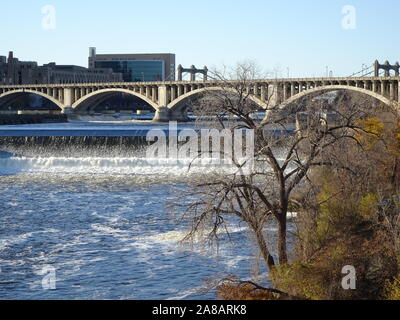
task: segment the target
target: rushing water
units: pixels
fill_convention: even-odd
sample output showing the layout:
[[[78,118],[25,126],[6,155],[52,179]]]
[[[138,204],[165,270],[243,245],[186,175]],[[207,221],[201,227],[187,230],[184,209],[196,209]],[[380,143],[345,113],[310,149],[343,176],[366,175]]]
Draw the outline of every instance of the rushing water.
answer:
[[[220,278],[228,274],[234,274],[244,279],[252,278],[256,261],[252,258],[254,253],[246,243],[250,239],[247,230],[241,223],[233,223],[230,230],[230,238],[222,234],[218,252],[195,244],[193,248],[178,245],[188,229],[186,223],[170,213],[167,206],[188,187],[188,182],[194,173],[188,174],[188,161],[175,162],[145,159],[141,153],[120,156],[118,151],[97,153],[77,148],[75,154],[63,149],[46,152],[46,145],[40,147],[30,144],[13,146],[10,142],[2,145],[0,149],[11,153],[0,153],[0,299],[215,299],[214,291],[204,292],[205,282],[211,278]],[[21,129],[29,136],[40,135],[47,126],[2,127],[0,135],[22,136]],[[72,132],[94,130],[92,125],[51,125],[53,132],[61,130]],[[42,281],[51,270],[56,272],[56,290],[44,290]],[[112,134],[113,130],[120,130],[121,126],[97,125],[96,130]],[[123,128],[130,131],[145,130],[143,126],[127,125]],[[266,279],[265,270],[261,268],[261,279]],[[197,172],[206,172],[206,168],[200,167]]]

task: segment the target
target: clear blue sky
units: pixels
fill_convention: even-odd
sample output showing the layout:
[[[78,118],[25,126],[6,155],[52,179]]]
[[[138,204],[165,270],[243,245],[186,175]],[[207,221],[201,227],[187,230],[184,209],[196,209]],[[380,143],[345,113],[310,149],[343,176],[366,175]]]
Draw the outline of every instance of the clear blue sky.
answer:
[[[318,76],[326,73],[326,65],[337,76],[346,76],[361,69],[363,63],[371,64],[375,59],[394,61],[400,60],[400,44],[398,35],[400,30],[400,0],[394,0],[278,0],[245,0],[204,0],[200,1],[180,0],[115,0],[111,1],[87,0],[53,0],[45,1],[30,0],[26,1],[3,1],[1,5],[0,33],[0,55],[6,55],[9,50],[13,50],[19,59],[37,61],[41,64],[54,61],[60,64],[87,65],[88,46],[96,46],[99,53],[125,53],[164,52],[177,53],[177,63],[187,66],[194,64],[198,66],[218,67],[222,64],[230,65],[243,60],[255,60],[265,69],[280,68],[285,77],[289,66],[291,76]],[[56,10],[56,29],[44,31],[42,24],[43,15],[41,11],[44,5],[53,5]],[[350,4],[356,8],[356,28],[349,30],[342,29],[342,7]]]

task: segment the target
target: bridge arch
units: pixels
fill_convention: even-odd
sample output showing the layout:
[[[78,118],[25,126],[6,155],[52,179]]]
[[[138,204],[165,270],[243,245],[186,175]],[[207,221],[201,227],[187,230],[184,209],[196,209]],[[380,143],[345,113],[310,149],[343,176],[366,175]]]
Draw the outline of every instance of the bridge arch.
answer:
[[[291,97],[279,105],[282,110],[288,105],[310,94],[320,92],[327,91],[344,90],[356,92],[364,94],[372,97],[380,101],[390,107],[394,102],[380,94],[366,89],[357,87],[342,85],[328,85],[326,86],[317,87],[315,88],[306,90]]]
[[[233,93],[237,93],[234,89],[221,87],[203,87],[205,88],[200,88],[189,92],[172,101],[167,107],[172,111],[174,111],[178,110],[183,107],[183,103],[190,98],[194,96],[199,95],[208,91],[229,91]],[[265,109],[267,108],[267,103],[262,101],[262,100],[253,95],[249,95],[249,99],[251,100],[262,108]]]
[[[119,88],[111,88],[109,89],[103,89],[97,90],[84,96],[75,102],[72,106],[73,110],[78,110],[84,106],[84,104],[94,98],[101,98],[104,96],[110,96],[110,94],[115,93],[124,93],[129,94],[138,98],[149,104],[156,112],[159,108],[158,104],[145,96],[139,93],[135,92],[131,90]],[[85,108],[89,108],[91,107],[87,107]]]
[[[109,99],[114,97],[114,96],[118,94],[118,92],[109,92],[111,93],[106,93],[98,96],[97,95],[98,99],[96,99],[94,104],[93,105],[89,105],[85,110],[89,112],[89,113],[94,112],[95,109],[100,105]]]
[[[49,95],[46,94],[38,91],[26,89],[20,89],[16,90],[8,91],[2,94],[0,94],[0,106],[2,105],[3,101],[4,100],[8,97],[12,97],[13,95],[32,94],[38,95],[47,99],[52,102],[56,105],[62,110],[64,110],[65,106],[58,100]]]

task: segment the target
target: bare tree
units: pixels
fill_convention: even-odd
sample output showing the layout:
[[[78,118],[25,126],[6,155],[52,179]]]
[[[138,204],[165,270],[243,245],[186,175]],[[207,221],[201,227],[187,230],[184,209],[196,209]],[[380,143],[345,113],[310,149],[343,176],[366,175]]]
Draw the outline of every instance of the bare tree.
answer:
[[[253,130],[255,139],[254,169],[246,175],[240,170],[244,164],[236,159],[232,162],[240,169],[232,173],[221,172],[195,179],[185,201],[181,204],[185,210],[185,216],[192,220],[192,229],[185,240],[194,239],[199,233],[206,234],[209,240],[218,240],[219,233],[226,229],[232,215],[245,222],[253,235],[267,267],[271,270],[276,264],[271,248],[276,245],[279,264],[288,264],[287,236],[288,222],[288,213],[291,207],[301,204],[294,196],[295,191],[308,181],[308,175],[314,167],[331,166],[341,170],[353,170],[331,155],[326,157],[324,151],[332,148],[341,149],[341,142],[346,139],[356,142],[355,133],[362,129],[356,126],[356,120],[367,116],[368,112],[364,106],[371,104],[359,99],[352,101],[338,91],[336,95],[336,110],[332,115],[334,119],[327,119],[326,113],[328,109],[326,100],[301,101],[282,110],[279,106],[270,105],[264,112],[268,117],[258,117],[260,110],[253,95],[258,79],[265,78],[254,63],[239,63],[235,68],[212,72],[218,89],[207,90],[200,100],[193,103],[192,109],[201,121],[201,125],[219,129],[234,129]],[[277,244],[269,243],[265,231],[266,226],[271,223],[277,223],[278,228]],[[270,92],[269,103],[274,92]]]

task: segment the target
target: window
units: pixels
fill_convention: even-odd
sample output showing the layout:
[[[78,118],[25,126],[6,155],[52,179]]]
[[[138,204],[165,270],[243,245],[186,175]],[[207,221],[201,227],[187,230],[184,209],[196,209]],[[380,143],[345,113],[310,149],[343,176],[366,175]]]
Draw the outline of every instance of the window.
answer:
[[[160,81],[165,81],[164,66],[164,61],[155,60],[153,61],[139,61],[141,60],[133,61],[128,60],[110,61],[104,61],[100,60],[95,62],[95,68],[110,68],[116,73],[122,73],[124,82],[137,82]]]

